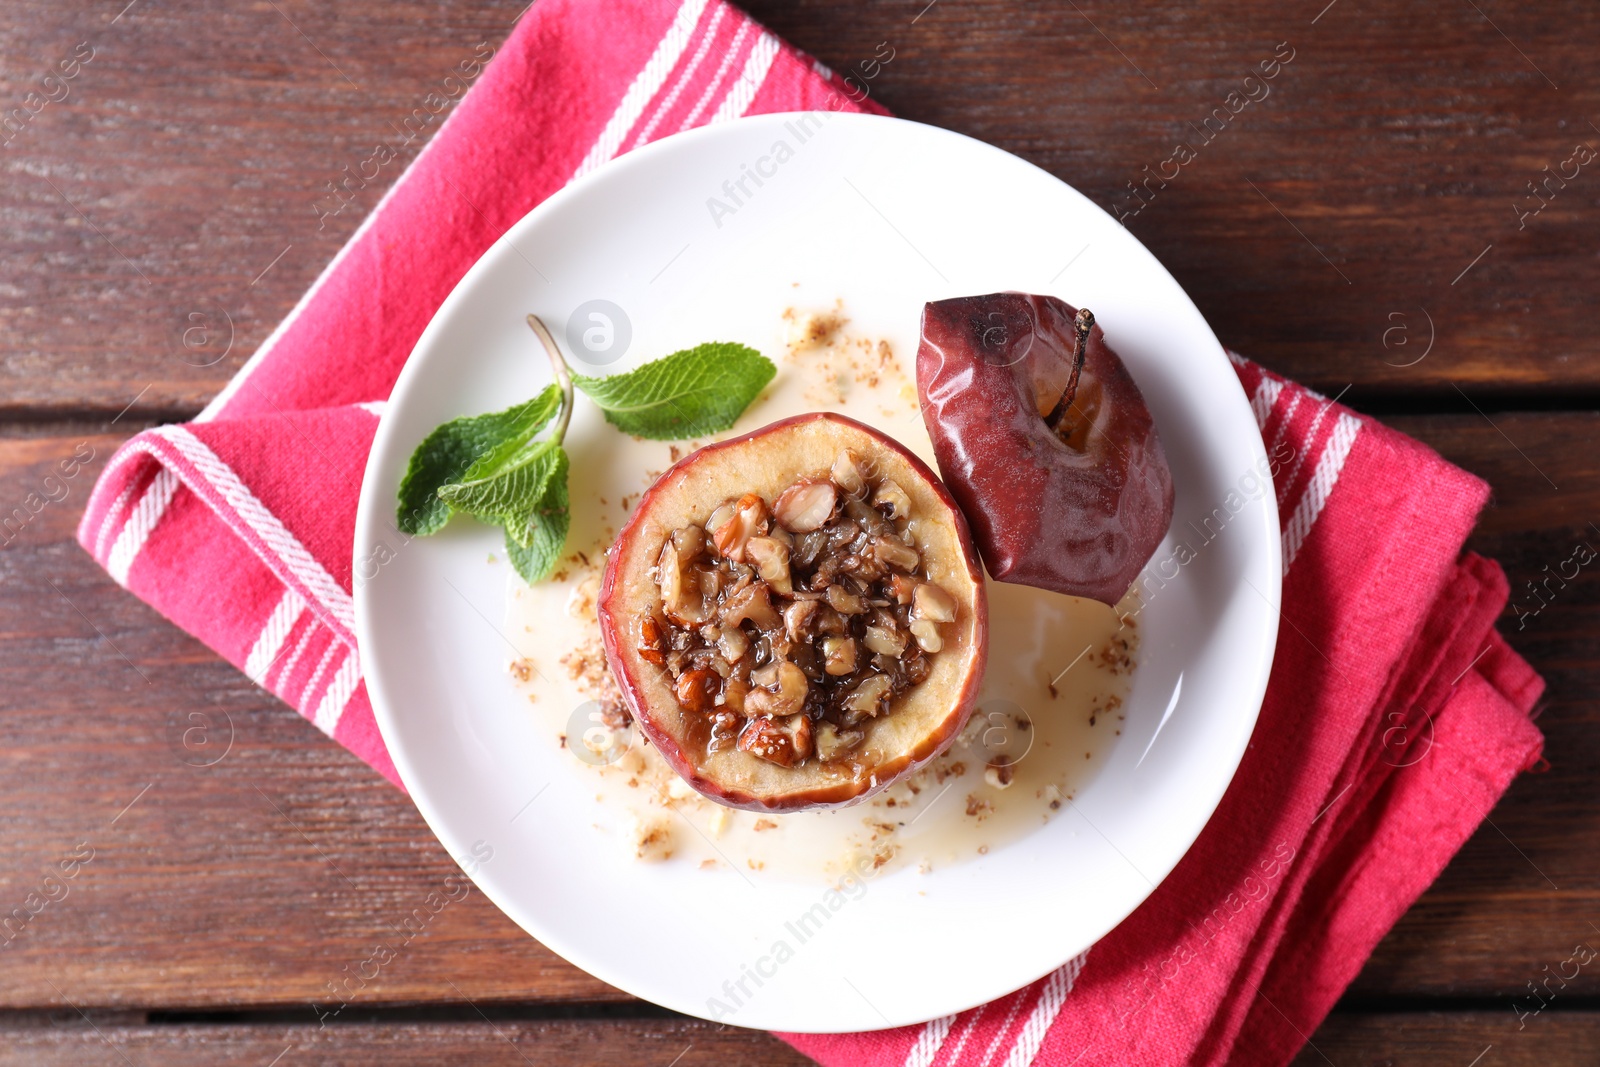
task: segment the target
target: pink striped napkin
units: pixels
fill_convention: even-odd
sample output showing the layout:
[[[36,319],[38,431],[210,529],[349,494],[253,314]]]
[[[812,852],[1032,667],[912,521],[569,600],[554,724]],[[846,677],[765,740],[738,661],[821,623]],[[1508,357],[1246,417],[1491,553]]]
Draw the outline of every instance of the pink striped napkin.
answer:
[[[1276,477],[1287,569],[1280,649],[1254,743],[1222,808],[1181,865],[1129,920],[1082,957],[1012,996],[924,1026],[867,1034],[785,1037],[824,1064],[1285,1063],[1320,1020],[1378,940],[1480,822],[1515,774],[1536,759],[1542,742],[1527,715],[1543,684],[1491,629],[1508,593],[1498,566],[1459,551],[1487,494],[1484,485],[1410,440],[1235,358],[1271,454],[1287,456]],[[353,635],[351,546],[358,489],[382,403],[426,323],[466,270],[512,224],[562,185],[636,146],[684,129],[750,114],[815,109],[882,111],[861,90],[778,40],[722,0],[539,0],[428,144],[277,329],[194,423],[155,428],[128,441],[103,471],[79,528],[79,541],[114,577],[399,785],[367,701]]]

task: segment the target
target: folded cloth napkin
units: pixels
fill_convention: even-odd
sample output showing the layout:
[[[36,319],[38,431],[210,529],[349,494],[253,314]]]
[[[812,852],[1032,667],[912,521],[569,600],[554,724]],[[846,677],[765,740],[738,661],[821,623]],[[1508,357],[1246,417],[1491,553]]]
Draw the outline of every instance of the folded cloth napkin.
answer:
[[[866,1034],[783,1036],[827,1065],[1286,1063],[1383,936],[1542,748],[1528,715],[1543,683],[1492,629],[1508,591],[1496,564],[1460,551],[1488,489],[1421,445],[1233,356],[1275,466],[1286,574],[1278,655],[1253,742],[1215,817],[1179,866],[1132,916],[1081,958],[1001,1001],[919,1026]],[[426,323],[471,264],[513,223],[561,186],[631,148],[682,129],[758,113],[818,109],[880,112],[859,81],[844,79],[781,42],[722,0],[538,0],[427,145],[283,322],[195,422],[147,430],[125,444],[103,471],[78,530],[80,542],[117,580],[236,665],[398,785],[366,696],[353,634],[353,524],[360,481],[382,404]]]

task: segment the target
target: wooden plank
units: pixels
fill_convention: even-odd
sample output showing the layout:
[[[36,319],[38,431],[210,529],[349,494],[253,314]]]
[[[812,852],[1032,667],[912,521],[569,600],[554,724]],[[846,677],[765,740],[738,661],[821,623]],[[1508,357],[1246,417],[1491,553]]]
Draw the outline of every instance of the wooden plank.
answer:
[[[1411,417],[1389,421],[1489,480],[1495,498],[1469,545],[1504,566],[1522,619],[1509,609],[1499,625],[1514,647],[1543,673],[1549,686],[1538,721],[1547,738],[1548,772],[1524,775],[1438,880],[1383,941],[1351,989],[1354,995],[1412,994],[1517,996],[1567,958],[1579,941],[1600,947],[1600,933],[1587,920],[1600,921],[1600,861],[1589,846],[1600,826],[1594,782],[1600,765],[1600,580],[1591,564],[1563,589],[1553,580],[1546,608],[1528,586],[1555,572],[1580,541],[1600,551],[1600,478],[1596,477],[1600,414],[1495,416],[1493,426],[1483,417]],[[1600,993],[1600,985],[1587,973],[1572,984],[1574,995]]]
[[[1521,1020],[1509,1010],[1373,1013],[1335,1010],[1292,1062],[1292,1067],[1317,1067],[1359,1065],[1402,1067],[1425,1064],[1458,1067],[1562,1067],[1600,1063],[1600,1016],[1593,1011],[1551,1011]]]
[[[280,1067],[402,1067],[467,1062],[484,1067],[515,1067],[602,1063],[619,1067],[690,1067],[735,1063],[752,1067],[791,1067],[812,1062],[767,1034],[675,1019],[522,1021],[357,1024],[328,1027],[218,1023],[159,1026],[108,1023],[92,1011],[88,1021],[69,1011],[31,1028],[0,1029],[0,1067],[47,1067],[88,1063],[263,1067],[279,1056]],[[1519,1022],[1511,1010],[1454,1012],[1334,1012],[1293,1062],[1295,1067],[1446,1064],[1455,1067],[1558,1067],[1593,1063],[1600,1059],[1600,1016],[1591,1011],[1548,1012]]]
[[[95,1024],[69,1015],[57,1015],[51,1025],[28,1029],[0,1030],[0,1067],[49,1067],[54,1064],[161,1064],[165,1067],[212,1067],[216,1065],[303,1067],[433,1067],[438,1064],[472,1063],[475,1067],[513,1067],[604,1064],[620,1067],[703,1067],[730,1064],[752,1067],[799,1067],[813,1062],[768,1034],[672,1018],[644,1020],[478,1021],[467,1023],[397,1023],[342,1025],[329,1027],[249,1025],[120,1026]]]
[[[0,977],[0,1009],[83,1003],[109,1008],[280,1006],[306,1011],[392,932],[392,923],[443,882],[453,868],[407,801],[298,717],[112,583],[71,540],[90,480],[119,438],[66,436],[0,440],[0,502],[16,503],[41,490],[61,459],[87,447],[96,457],[0,551],[0,853],[0,913],[11,909],[83,841],[96,850],[66,898],[45,908],[10,946]],[[1600,769],[1600,584],[1586,571],[1521,631],[1506,617],[1511,641],[1547,674],[1552,692],[1540,722],[1550,738],[1551,770],[1525,777],[1443,876],[1381,946],[1356,985],[1358,995],[1513,996],[1595,933],[1583,916],[1600,916],[1600,859],[1587,844],[1600,829],[1592,782]],[[1459,463],[1490,476],[1498,501],[1473,544],[1502,560],[1518,588],[1567,556],[1585,529],[1583,515],[1600,515],[1593,465],[1600,415],[1541,414],[1504,418],[1432,416],[1394,420]],[[618,1001],[626,998],[543,951],[476,894],[446,910],[351,1002],[359,1006],[468,997],[475,1001]],[[234,748],[211,769],[186,765],[174,745],[193,711],[233,725]],[[1562,488],[1554,491],[1528,467],[1531,460]],[[1573,993],[1594,994],[1585,973]]]
[[[753,9],[790,40],[844,69],[859,69],[881,40],[897,48],[895,59],[870,85],[877,99],[901,116],[955,129],[1019,154],[1072,184],[1125,223],[1156,254],[1191,295],[1225,344],[1330,394],[1354,383],[1357,399],[1425,392],[1459,403],[1453,382],[1473,392],[1511,396],[1580,388],[1592,403],[1600,377],[1587,304],[1600,267],[1589,254],[1600,231],[1594,192],[1573,180],[1535,217],[1520,220],[1513,205],[1537,206],[1526,185],[1559,168],[1580,140],[1600,150],[1600,139],[1586,120],[1598,102],[1593,50],[1600,10],[1567,2],[1495,11],[1492,24],[1471,6],[1447,12],[1419,0],[1375,7],[1208,2],[1174,9],[1105,3],[1022,7],[1004,0],[933,6],[912,26],[907,13],[925,5],[877,5],[843,18],[836,4],[757,3]],[[1200,127],[1284,41],[1293,60],[1218,131]],[[1171,166],[1179,142],[1195,150],[1191,163]]]
[[[60,499],[44,506],[0,553],[0,846],[0,916],[22,906],[63,863],[81,868],[2,950],[0,1008],[76,1002],[108,1006],[282,1004],[306,1010],[335,1001],[328,987],[352,989],[351,1004],[441,999],[459,995],[479,1000],[617,1001],[624,995],[559,959],[523,933],[475,891],[440,910],[413,941],[396,935],[398,924],[457,871],[406,798],[300,717],[113,583],[73,541],[74,526],[93,477],[119,441],[115,436],[0,440],[0,498],[9,510],[35,492]],[[182,742],[183,732],[198,725],[233,743],[225,758],[205,767]],[[94,461],[65,483],[47,482],[62,458],[92,450]],[[347,975],[364,970],[380,944],[396,953],[365,986]]]
[[[1352,384],[1357,402],[1420,392],[1464,407],[1457,385],[1478,396],[1600,399],[1589,299],[1600,279],[1593,165],[1552,183],[1538,215],[1527,185],[1563,168],[1578,141],[1600,146],[1586,116],[1600,114],[1593,40],[1600,36],[1600,8],[1574,0],[1485,14],[1412,0],[1376,8],[1343,3],[1319,12],[1260,0],[1196,3],[1179,10],[1113,4],[1025,5],[1009,0],[859,5],[837,0],[751,0],[752,14],[841,71],[874,72],[866,86],[897,114],[974,135],[1042,165],[1115,213],[1172,269],[1227,344],[1330,393]],[[141,411],[175,413],[199,408],[287,312],[421,142],[409,143],[343,213],[320,222],[316,203],[481,43],[498,46],[524,0],[462,5],[355,0],[214,6],[195,0],[137,5],[117,20],[87,1],[18,0],[0,28],[0,94],[17,101],[80,41],[97,50],[62,102],[47,105],[12,142],[0,202],[10,240],[0,271],[0,417],[79,411],[116,412],[137,395]],[[1294,56],[1268,83],[1243,83],[1283,42]],[[1231,114],[1228,94],[1245,89],[1263,98]],[[1196,151],[1187,165],[1166,164],[1181,140]],[[894,58],[879,70],[866,65],[886,41]],[[1220,107],[1224,118],[1206,140],[1196,130]],[[1092,253],[1061,278],[1069,293]]]
[[[119,16],[100,3],[28,0],[7,6],[0,41],[0,97],[10,109],[82,43],[93,55],[66,84],[67,98],[44,106],[10,142],[0,208],[8,222],[0,329],[0,416],[56,410],[118,411],[138,396],[137,412],[197,411],[280,321],[447,115],[429,95],[460,92],[458,67],[501,45],[526,0],[440,6],[424,0],[207,4],[203,0],[133,5]],[[381,141],[397,153],[369,182],[358,173]],[[353,201],[332,215],[331,189],[348,179]],[[403,123],[421,107],[422,136],[409,136]]]

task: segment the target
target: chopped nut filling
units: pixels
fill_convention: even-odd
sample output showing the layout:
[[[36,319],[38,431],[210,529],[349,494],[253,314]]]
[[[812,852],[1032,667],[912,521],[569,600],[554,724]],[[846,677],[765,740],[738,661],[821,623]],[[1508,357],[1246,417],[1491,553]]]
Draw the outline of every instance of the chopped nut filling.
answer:
[[[683,526],[664,541],[655,567],[664,616],[643,619],[639,655],[666,670],[682,708],[703,717],[707,753],[734,747],[787,768],[819,760],[848,760],[865,737],[863,722],[892,712],[898,698],[925,680],[945,641],[941,626],[956,619],[956,598],[930,580],[910,528],[912,505],[907,491],[890,479],[874,477],[858,455],[845,449],[828,470],[797,480],[770,502],[753,492],[721,503],[702,525]]]

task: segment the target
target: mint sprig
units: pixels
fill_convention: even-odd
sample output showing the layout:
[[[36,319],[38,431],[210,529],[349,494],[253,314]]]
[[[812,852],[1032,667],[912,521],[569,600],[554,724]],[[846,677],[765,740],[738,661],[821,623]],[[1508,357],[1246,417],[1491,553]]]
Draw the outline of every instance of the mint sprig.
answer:
[[[570,374],[553,337],[535,315],[527,320],[549,355],[556,382],[528,401],[499,412],[454,419],[434,429],[414,450],[399,488],[397,522],[402,532],[424,536],[439,531],[457,510],[504,529],[507,555],[520,575],[530,584],[545,579],[560,559],[570,525],[568,482],[570,461],[563,444],[572,411],[575,385],[591,397],[610,422],[625,432],[656,440],[678,440],[728,430],[777,372],[773,364],[755,350],[740,344],[712,342],[672,354],[625,373],[596,378]]]

